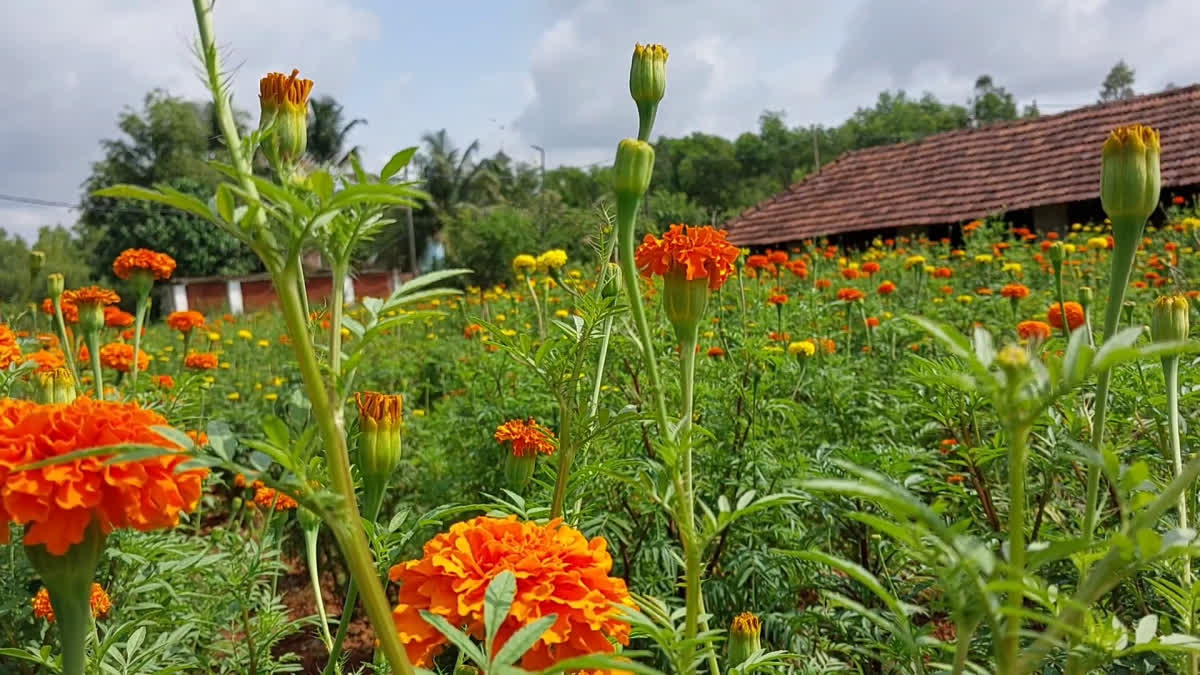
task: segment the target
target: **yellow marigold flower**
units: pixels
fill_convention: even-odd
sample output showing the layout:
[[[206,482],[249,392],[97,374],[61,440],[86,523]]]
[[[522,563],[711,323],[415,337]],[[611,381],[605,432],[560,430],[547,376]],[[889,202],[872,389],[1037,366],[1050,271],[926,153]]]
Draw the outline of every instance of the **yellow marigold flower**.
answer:
[[[914,255],[906,259],[905,264],[905,268],[909,269],[916,266],[924,266],[927,260],[922,256],[918,255]]]
[[[989,254],[979,254],[974,257],[975,262],[980,263],[991,263],[994,259],[993,255]]]
[[[789,355],[794,356],[813,357],[816,352],[816,346],[811,340],[802,340],[804,341],[793,342],[788,345],[787,351]]]
[[[1079,231],[1083,229],[1083,225],[1080,223],[1076,222],[1071,225],[1071,229],[1074,231]]]
[[[1087,244],[1087,248],[1093,250],[1105,250],[1109,248],[1109,243],[1107,237],[1093,237],[1088,239]]]
[[[270,341],[262,339],[257,342],[257,346],[261,348],[269,348],[271,345]]]
[[[514,270],[518,275],[527,273],[537,268],[537,260],[534,256],[527,254],[520,254],[513,258],[512,265]]]
[[[562,268],[567,262],[568,257],[565,251],[561,249],[553,249],[545,252],[540,255],[537,260],[537,267],[539,271],[554,270]]]
[[[960,295],[957,299],[960,303],[968,304],[972,303],[974,299],[973,296],[967,295]]]
[[[1010,272],[1016,274],[1020,274],[1023,268],[1021,264],[1016,262],[1005,263],[1002,267],[1002,272]]]
[[[563,309],[555,310],[555,315],[557,318],[564,319],[569,318],[570,314],[567,310]]]
[[[219,342],[222,340],[222,336],[218,333],[214,332],[209,332],[207,337],[210,342]]]
[[[264,399],[268,401],[276,401],[278,398],[278,394],[273,392],[269,392],[264,395]]]
[[[1072,254],[1076,252],[1077,248],[1074,244],[1066,243],[1063,246],[1063,252],[1068,255]]]
[[[250,331],[243,329],[237,331],[236,335],[241,339],[248,340],[252,339],[254,337]]]
[[[758,617],[749,612],[743,612],[734,618],[730,628],[728,645],[730,665],[738,665],[744,663],[755,652],[761,649],[761,623]]]
[[[227,394],[226,398],[231,401],[236,401],[240,399],[240,395],[237,391]]]
[[[923,271],[928,274],[932,274],[936,272],[936,267],[931,265],[928,265],[924,266]]]
[[[424,417],[426,413],[427,412],[423,409],[414,409],[412,412],[413,416],[418,417]]]

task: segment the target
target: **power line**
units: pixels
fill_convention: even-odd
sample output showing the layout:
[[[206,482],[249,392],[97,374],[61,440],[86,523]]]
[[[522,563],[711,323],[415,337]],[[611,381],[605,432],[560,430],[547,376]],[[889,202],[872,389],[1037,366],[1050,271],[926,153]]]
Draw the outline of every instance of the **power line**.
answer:
[[[6,201],[25,204],[48,207],[56,207],[77,210],[81,209],[80,205],[66,202],[64,201],[48,200],[31,197],[6,194],[0,193],[0,201]]]

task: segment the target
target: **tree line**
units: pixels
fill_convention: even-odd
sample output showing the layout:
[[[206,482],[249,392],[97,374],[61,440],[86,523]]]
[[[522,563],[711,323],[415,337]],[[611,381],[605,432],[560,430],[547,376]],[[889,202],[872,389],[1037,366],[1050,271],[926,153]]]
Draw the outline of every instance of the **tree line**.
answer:
[[[431,198],[417,210],[390,214],[394,222],[362,265],[424,271],[447,264],[475,268],[477,283],[507,279],[507,265],[515,254],[559,247],[580,256],[605,226],[611,182],[610,166],[541,168],[500,153],[482,158],[477,140],[460,148],[444,130],[423,134],[412,180],[419,180]],[[646,229],[658,230],[670,223],[720,223],[799,180],[848,151],[918,139],[936,133],[1039,116],[1036,102],[1019,111],[1013,95],[988,75],[980,75],[964,103],[944,102],[928,92],[916,97],[902,90],[880,92],[872,106],[859,108],[839,126],[789,125],[784,111],[763,111],[756,128],[733,139],[699,132],[682,137],[658,137],[654,177],[643,216]],[[69,285],[108,277],[109,262],[126,247],[144,247],[167,251],[177,258],[179,276],[236,275],[259,271],[256,257],[235,240],[190,215],[149,203],[121,202],[88,196],[92,190],[115,183],[164,184],[208,200],[220,177],[206,162],[225,156],[210,104],[193,102],[156,90],[146,95],[139,109],[127,108],[118,117],[119,138],[102,140],[103,154],[84,183],[80,218],[73,228],[43,228],[33,247],[47,251],[48,266],[67,271]],[[310,100],[307,160],[315,165],[344,166],[359,147],[348,147],[350,133],[368,120],[347,117],[342,105],[328,96]],[[1111,69],[1101,86],[1099,100],[1103,103],[1133,96],[1134,71],[1122,60]],[[0,270],[0,297],[7,299],[29,295],[29,277],[16,269]],[[26,243],[12,235],[0,236],[0,253],[11,261],[29,253]],[[242,111],[237,122],[244,127],[252,124],[251,115]]]

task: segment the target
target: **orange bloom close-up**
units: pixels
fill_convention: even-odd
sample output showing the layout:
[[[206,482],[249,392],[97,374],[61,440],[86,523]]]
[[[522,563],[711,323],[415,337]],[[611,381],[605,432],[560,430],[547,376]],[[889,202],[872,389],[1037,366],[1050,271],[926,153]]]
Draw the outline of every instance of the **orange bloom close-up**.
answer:
[[[136,271],[143,270],[151,272],[156,280],[164,280],[170,278],[176,267],[176,261],[169,255],[147,249],[126,249],[113,261],[113,272],[116,277],[127,281]]]
[[[254,502],[259,506],[268,509],[273,509],[276,511],[285,511],[294,509],[298,507],[298,502],[291,497],[283,493],[259,483],[255,490]]]
[[[1065,310],[1069,331],[1073,331],[1085,324],[1085,313],[1081,304],[1077,302],[1066,302],[1063,307]],[[1063,328],[1063,316],[1058,303],[1054,303],[1047,311],[1047,320],[1050,325],[1057,329]]]
[[[131,372],[133,367],[134,349],[131,344],[123,343],[109,343],[100,348],[100,361],[104,367],[124,373]],[[148,369],[150,359],[148,354],[139,348],[137,356],[137,367],[140,372]]]
[[[211,370],[217,368],[219,364],[219,359],[216,354],[203,352],[189,353],[185,358],[184,364],[187,368],[195,370]]]
[[[713,290],[719,289],[734,271],[734,262],[739,254],[739,249],[726,240],[726,232],[707,226],[698,227],[679,225],[671,225],[669,230],[660,239],[648,233],[635,253],[635,261],[643,276],[665,275],[674,270],[683,272],[688,280],[707,279],[709,288]]]
[[[1051,337],[1053,330],[1049,324],[1039,321],[1031,320],[1018,323],[1017,328],[1017,334],[1021,339],[1034,340],[1034,339],[1043,341],[1047,340]]]
[[[65,367],[65,356],[61,349],[41,349],[24,356],[22,360],[34,363],[34,373],[40,373],[51,372],[58,368]]]
[[[78,310],[77,306],[68,298],[65,292],[60,300],[60,304],[63,315],[64,322],[67,324],[77,324],[79,319]],[[51,299],[47,298],[43,300],[41,307],[42,312],[52,317],[56,314]]]
[[[94,618],[101,619],[105,618],[111,609],[112,605],[109,595],[99,583],[93,582],[90,589],[89,602],[91,613]],[[48,589],[43,586],[35,595],[31,602],[35,618],[41,618],[52,624],[56,620]]]
[[[166,322],[168,326],[180,332],[187,333],[199,327],[203,327],[206,321],[203,314],[194,310],[181,311],[173,312],[167,317]]]
[[[787,303],[789,298],[786,294],[778,293],[769,296],[767,302],[770,304],[776,306],[782,305]]]
[[[553,431],[536,422],[532,417],[527,420],[516,419],[505,422],[496,429],[494,436],[495,440],[501,444],[509,443],[513,455],[519,457],[540,454],[552,455],[556,448]]]
[[[878,286],[877,291],[880,295],[889,295],[895,292],[897,287],[893,282],[889,281],[885,281]]]
[[[94,520],[105,534],[116,528],[132,528],[145,531],[176,526],[181,513],[195,509],[207,469],[178,470],[189,457],[179,452],[180,448],[151,429],[168,424],[161,415],[130,403],[98,401],[82,397],[68,404],[41,405],[17,399],[0,399],[0,522],[26,524],[25,545],[43,544],[51,555],[61,555],[84,538],[85,530]],[[165,454],[126,462],[106,463],[113,455],[100,454],[32,469],[20,468],[80,450],[124,444],[161,446]],[[6,542],[9,535],[7,525],[0,528],[0,541]]]
[[[104,308],[104,318],[106,326],[114,328],[125,328],[131,326],[135,323],[135,317],[131,314],[120,309],[114,306],[108,306]]]
[[[392,612],[396,630],[412,661],[425,668],[448,641],[419,616],[424,609],[483,639],[484,596],[489,582],[506,569],[515,572],[517,589],[510,613],[498,631],[493,648],[500,649],[519,628],[545,615],[556,614],[557,620],[519,661],[524,669],[541,670],[568,658],[615,651],[612,641],[628,644],[630,629],[617,605],[634,606],[623,579],[611,577],[612,561],[604,538],[589,539],[557,518],[545,525],[508,518],[480,517],[453,525],[448,532],[439,534],[425,544],[422,558],[391,567],[389,578],[400,585],[398,604]]]

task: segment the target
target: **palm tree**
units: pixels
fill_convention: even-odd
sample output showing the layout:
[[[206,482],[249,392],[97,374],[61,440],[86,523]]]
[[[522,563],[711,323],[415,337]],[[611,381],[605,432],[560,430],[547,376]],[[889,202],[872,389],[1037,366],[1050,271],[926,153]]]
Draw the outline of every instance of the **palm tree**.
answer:
[[[481,185],[481,180],[488,171],[488,162],[474,162],[473,158],[479,150],[479,140],[474,141],[464,151],[454,147],[445,129],[432,133],[426,133],[421,137],[426,151],[417,158],[417,165],[422,174],[423,188],[431,197],[428,204],[440,220],[442,215],[453,213],[459,203],[469,200],[474,190]]]
[[[351,147],[349,151],[343,152],[349,134],[357,125],[368,123],[364,118],[356,118],[344,124],[344,107],[329,95],[309,100],[313,116],[309,119],[307,134],[307,154],[312,161],[322,165],[331,164],[340,166],[346,163],[351,155],[359,150],[358,146]]]

